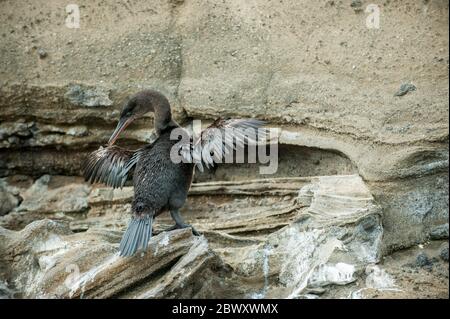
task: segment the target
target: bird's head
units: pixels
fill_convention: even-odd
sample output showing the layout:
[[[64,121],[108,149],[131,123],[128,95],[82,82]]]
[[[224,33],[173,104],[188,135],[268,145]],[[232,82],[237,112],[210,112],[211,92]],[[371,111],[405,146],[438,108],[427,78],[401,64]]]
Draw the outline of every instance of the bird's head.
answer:
[[[135,94],[128,98],[123,107],[120,116],[119,121],[116,128],[112,134],[108,142],[109,145],[113,145],[122,131],[136,119],[144,115],[149,112],[155,112],[155,128],[166,125],[171,121],[171,116],[170,105],[166,97],[162,94],[153,90],[144,90]]]

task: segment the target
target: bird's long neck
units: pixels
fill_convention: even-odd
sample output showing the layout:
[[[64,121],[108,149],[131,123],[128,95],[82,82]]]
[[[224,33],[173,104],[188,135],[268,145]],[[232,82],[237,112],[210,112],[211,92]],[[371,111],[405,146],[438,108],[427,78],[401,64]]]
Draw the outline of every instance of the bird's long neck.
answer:
[[[154,127],[157,134],[160,135],[163,130],[164,130],[168,127],[173,126],[175,122],[174,122],[172,118],[171,109],[170,105],[168,101],[164,101],[164,103],[158,104],[154,111]]]

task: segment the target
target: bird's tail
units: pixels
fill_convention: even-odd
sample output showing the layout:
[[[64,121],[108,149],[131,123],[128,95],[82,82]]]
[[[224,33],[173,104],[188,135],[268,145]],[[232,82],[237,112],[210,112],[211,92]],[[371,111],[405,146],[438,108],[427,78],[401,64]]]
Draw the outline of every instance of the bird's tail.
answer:
[[[147,215],[142,216],[133,216],[122,238],[119,248],[119,252],[120,256],[126,257],[131,256],[139,250],[145,251],[147,248],[150,239],[152,235],[152,230],[153,216]]]

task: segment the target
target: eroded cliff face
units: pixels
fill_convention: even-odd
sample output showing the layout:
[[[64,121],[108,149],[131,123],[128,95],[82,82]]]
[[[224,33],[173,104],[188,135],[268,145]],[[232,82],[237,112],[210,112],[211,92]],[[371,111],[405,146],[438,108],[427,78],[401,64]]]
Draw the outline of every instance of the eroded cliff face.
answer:
[[[0,68],[0,222],[5,240],[0,246],[6,262],[0,268],[16,269],[8,279],[25,296],[103,297],[108,296],[138,297],[225,296],[227,290],[244,297],[300,297],[312,291],[319,295],[320,287],[358,281],[380,271],[366,268],[394,250],[433,239],[448,239],[448,1],[424,1],[380,2],[380,29],[368,29],[366,23],[368,1],[255,1],[129,1],[123,2],[79,1],[80,29],[67,29],[64,1],[2,1],[1,19]],[[63,285],[65,268],[76,263],[81,273],[98,272],[100,278],[114,277],[124,264],[111,257],[127,217],[132,190],[127,188],[120,192],[85,184],[79,177],[81,159],[106,141],[115,125],[125,96],[148,87],[160,90],[170,99],[176,120],[185,125],[192,119],[212,120],[220,116],[257,117],[279,128],[279,169],[275,175],[261,176],[256,165],[219,166],[216,170],[196,176],[196,182],[216,183],[194,185],[184,213],[206,236],[193,239],[187,231],[169,235],[173,247],[163,251],[168,257],[142,256],[151,269],[121,286],[113,283],[102,291],[102,281],[93,280],[83,293]],[[129,127],[120,141],[132,147],[147,142],[152,132],[152,114]],[[58,247],[41,249],[35,245],[50,239],[34,237],[43,226],[51,238],[58,237]],[[413,83],[416,89],[400,96],[395,94],[403,83]],[[304,201],[307,197],[325,200],[325,210]],[[200,273],[213,278],[200,288],[194,279]],[[362,191],[365,207],[356,213],[353,205]],[[93,260],[85,250],[90,237],[95,244],[88,251],[102,251]],[[34,266],[29,278],[18,278],[21,270]],[[258,193],[248,194],[244,184],[251,180]],[[163,233],[153,238],[155,247],[166,240]],[[175,275],[179,268],[190,269],[181,280]],[[178,289],[183,284],[194,286],[188,293]],[[127,285],[142,288],[125,295]],[[371,257],[356,249],[365,245]],[[329,221],[324,212],[337,215]],[[35,261],[52,259],[50,264]],[[41,221],[45,217],[58,222]],[[344,289],[341,296],[352,292]],[[219,224],[229,225],[219,230]]]
[[[48,197],[41,201],[47,204],[25,208],[28,214],[39,211],[50,218],[30,223],[22,231],[9,231],[3,228],[0,234],[3,244],[1,256],[9,270],[2,275],[25,297],[134,297],[138,298],[181,297],[263,298],[267,297],[290,298],[302,297],[308,288],[319,288],[333,284],[342,285],[355,282],[366,266],[380,262],[382,233],[381,212],[360,177],[355,175],[308,178],[286,178],[240,182],[198,183],[192,187],[190,200],[182,212],[203,235],[195,238],[189,229],[166,232],[171,223],[169,216],[157,217],[155,229],[159,234],[152,238],[148,251],[130,258],[120,258],[117,253],[117,245],[128,217],[133,190],[129,187],[115,191],[105,188],[95,188],[85,198],[90,209],[86,218],[69,218],[77,206],[71,197],[84,198],[74,194],[74,185],[61,186],[47,192]],[[51,207],[55,192],[66,197],[57,209]],[[10,224],[20,219],[18,212],[10,215]],[[60,211],[60,216],[52,215],[49,211]]]
[[[193,184],[188,201],[181,214],[203,235],[195,237],[189,229],[166,232],[173,222],[167,213],[157,217],[154,227],[155,236],[151,240],[147,251],[128,258],[118,257],[118,245],[129,218],[132,186],[117,191],[99,186],[88,187],[76,179],[70,180],[66,177],[46,175],[39,179],[26,191],[19,209],[1,218],[0,237],[0,275],[3,281],[0,291],[2,296],[34,298],[316,298],[365,298],[382,297],[406,298],[448,297],[448,223],[433,232],[432,242],[413,250],[383,259],[382,252],[383,235],[382,210],[359,175],[342,175],[311,177],[298,177],[219,182],[202,182]]]

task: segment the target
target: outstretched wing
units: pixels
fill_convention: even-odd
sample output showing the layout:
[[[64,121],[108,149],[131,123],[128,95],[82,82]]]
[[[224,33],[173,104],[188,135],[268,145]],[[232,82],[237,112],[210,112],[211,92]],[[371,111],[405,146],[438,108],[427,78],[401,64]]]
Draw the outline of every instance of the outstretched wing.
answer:
[[[100,182],[105,184],[114,188],[122,188],[126,181],[130,171],[135,165],[141,156],[142,148],[135,151],[126,150],[117,146],[109,146],[107,147],[101,147],[97,150],[89,154],[89,155],[82,165],[82,168],[85,180],[94,183]]]
[[[257,144],[265,140],[268,132],[264,129],[260,129],[266,122],[254,119],[219,119],[202,131],[199,138],[193,138],[190,147],[183,146],[179,151],[186,161],[195,163],[199,170],[203,172],[203,163],[208,168],[216,163],[220,163],[226,155],[238,148],[242,148],[246,145],[253,144]]]

